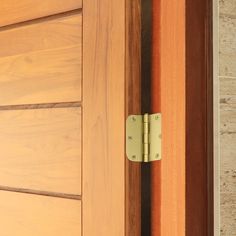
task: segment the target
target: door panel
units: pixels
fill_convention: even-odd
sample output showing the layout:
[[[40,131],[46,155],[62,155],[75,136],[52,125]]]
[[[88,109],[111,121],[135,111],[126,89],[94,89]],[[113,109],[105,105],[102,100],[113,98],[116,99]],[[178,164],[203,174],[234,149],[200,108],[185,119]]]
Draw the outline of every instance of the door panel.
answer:
[[[125,185],[127,176],[130,176],[130,183],[134,183],[133,176],[139,176],[138,168],[126,168],[125,143],[126,96],[132,93],[131,89],[126,92],[126,46],[126,42],[125,1],[107,0],[102,1],[84,0],[82,5],[81,0],[56,1],[52,0],[40,1],[36,0],[4,1],[0,5],[0,60],[0,216],[1,226],[0,235],[7,236],[81,236],[124,236],[126,231],[126,206],[139,217],[139,207],[133,211],[134,204],[126,204],[126,192]],[[128,232],[140,232],[133,229],[130,224]],[[132,169],[135,173],[130,174]]]
[[[30,104],[81,101],[81,46],[81,27],[82,19],[80,14],[71,16],[63,17],[59,19],[43,22],[0,32],[0,105]]]
[[[55,108],[53,109],[37,109],[15,110],[4,110],[0,111],[0,141],[1,145],[0,172],[0,186],[5,186],[14,188],[35,190],[60,193],[81,195],[81,112],[80,108]]]
[[[77,9],[82,7],[82,0],[43,0],[45,1],[37,0],[1,0],[0,15],[1,16],[0,21],[0,27],[3,26],[20,22],[34,19],[55,14],[72,10]]]
[[[1,236],[81,236],[81,201],[58,198],[11,192],[0,191],[0,208]]]

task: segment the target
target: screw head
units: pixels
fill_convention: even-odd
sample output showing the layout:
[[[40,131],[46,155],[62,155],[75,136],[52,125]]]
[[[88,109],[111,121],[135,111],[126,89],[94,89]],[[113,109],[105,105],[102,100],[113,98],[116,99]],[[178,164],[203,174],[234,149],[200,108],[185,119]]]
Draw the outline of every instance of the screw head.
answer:
[[[133,139],[132,136],[128,136],[128,140],[132,140]]]
[[[156,160],[157,159],[159,158],[159,154],[157,153],[155,156]]]
[[[155,119],[156,120],[160,119],[159,118],[156,114]]]
[[[136,120],[136,119],[133,115],[132,120],[134,123]]]
[[[133,154],[132,159],[136,159],[136,155],[134,155]]]

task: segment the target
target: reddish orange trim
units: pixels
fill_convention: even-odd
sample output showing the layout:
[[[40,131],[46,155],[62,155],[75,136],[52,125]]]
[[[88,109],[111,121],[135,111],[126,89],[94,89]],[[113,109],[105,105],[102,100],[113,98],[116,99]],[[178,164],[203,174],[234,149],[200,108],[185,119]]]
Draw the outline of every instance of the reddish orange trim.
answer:
[[[155,113],[161,112],[161,86],[160,75],[161,77],[160,68],[160,24],[161,4],[160,0],[153,0],[152,3],[153,4],[152,9],[152,68],[151,91],[151,102],[152,112]],[[151,228],[152,236],[157,236],[161,235],[161,207],[160,209],[161,203],[161,160],[160,162],[156,162],[151,165],[151,220]]]
[[[151,168],[152,182],[152,236],[185,236],[185,162],[186,158],[185,151],[185,139],[186,135],[185,124],[185,74],[186,70],[185,63],[185,0],[153,0],[153,45],[152,88],[152,108],[153,112],[162,112],[162,160],[157,163],[153,163]]]

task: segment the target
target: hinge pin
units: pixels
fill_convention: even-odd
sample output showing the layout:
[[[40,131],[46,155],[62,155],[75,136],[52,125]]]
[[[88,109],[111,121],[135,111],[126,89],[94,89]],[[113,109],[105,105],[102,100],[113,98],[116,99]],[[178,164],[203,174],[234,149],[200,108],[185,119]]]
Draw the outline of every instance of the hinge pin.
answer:
[[[144,147],[143,151],[144,149],[144,162],[148,162],[149,158],[149,115],[147,114],[145,114],[143,118],[143,128],[144,132],[143,137],[144,141],[143,143]]]

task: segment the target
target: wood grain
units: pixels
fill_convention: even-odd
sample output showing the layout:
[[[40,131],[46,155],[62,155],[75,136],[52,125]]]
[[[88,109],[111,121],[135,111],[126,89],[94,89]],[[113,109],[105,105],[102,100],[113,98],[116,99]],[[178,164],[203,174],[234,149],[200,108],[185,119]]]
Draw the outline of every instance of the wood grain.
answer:
[[[141,114],[141,0],[136,0],[134,1],[126,1],[126,63],[125,67],[126,79],[126,116],[133,114]],[[126,211],[126,229],[125,236],[141,236],[141,165],[138,163],[130,162],[127,158],[126,163],[126,177],[125,175],[126,183],[126,205],[125,203]]]
[[[212,0],[202,0],[200,1],[187,1],[186,4],[186,235],[193,236],[210,236],[214,235],[214,213],[213,184],[213,96],[213,74],[212,23]]]
[[[153,41],[154,47],[153,47],[152,96],[152,108],[153,112],[157,112],[161,111],[162,115],[162,160],[158,163],[152,164],[152,232],[151,236],[185,236],[185,194],[186,190],[185,185],[185,163],[186,159],[185,150],[186,135],[185,122],[185,78],[185,1],[169,1],[161,0],[159,1],[154,1],[155,5],[153,10],[155,14],[153,20]]]
[[[124,146],[125,114],[125,7],[125,1],[109,0],[98,1],[96,0],[86,0],[83,4],[83,93],[83,191],[83,235],[95,236],[100,235],[104,235],[121,236],[125,235],[125,152]]]
[[[20,0],[22,1],[14,0],[1,0],[0,11],[1,18],[0,21],[0,27],[3,26],[20,22],[34,19],[63,12],[64,12],[80,8],[82,7],[82,0],[43,0],[45,1],[37,0]]]
[[[153,113],[162,112],[161,105],[161,101],[162,97],[161,92],[161,59],[162,61],[161,52],[161,1],[157,0],[152,2],[152,58],[151,81],[151,109]],[[151,236],[161,236],[162,230],[161,224],[162,222],[161,212],[162,196],[161,188],[162,170],[162,161],[151,163],[151,224]]]
[[[0,105],[30,104],[47,103],[69,102],[74,101],[81,101],[81,45],[74,47],[40,51],[21,55],[4,58],[0,58]]]
[[[209,236],[213,235],[213,120],[213,109],[212,42],[212,1],[188,1],[168,2],[160,0],[155,2],[158,13],[154,22],[157,27],[154,32],[159,38],[154,39],[154,62],[155,70],[153,74],[154,85],[153,92],[153,111],[161,110],[163,117],[163,158],[160,163],[153,165],[152,172],[153,185],[152,210],[152,235],[170,235]],[[158,90],[161,95],[158,99]],[[160,84],[157,77],[160,76]]]
[[[81,15],[74,15],[39,23],[0,32],[0,105],[4,105],[48,103],[69,102],[81,100],[81,38]]]
[[[55,108],[53,109],[15,110],[6,110],[0,111],[0,148],[1,152],[0,163],[0,186],[6,186],[10,187],[60,193],[81,195],[81,189],[81,112],[80,108]]]
[[[38,51],[45,50],[49,50],[60,48],[71,47],[77,45],[81,45],[82,35],[82,15],[77,13],[70,15],[66,15],[59,18],[51,18],[46,20],[33,22],[32,23],[4,30],[0,30],[0,57],[15,56],[21,54]]]
[[[25,194],[0,191],[0,206],[1,236],[11,236],[15,235],[20,236],[55,236],[53,235],[62,236],[68,235],[71,236],[81,236],[81,202],[77,200],[62,199],[58,198]]]

